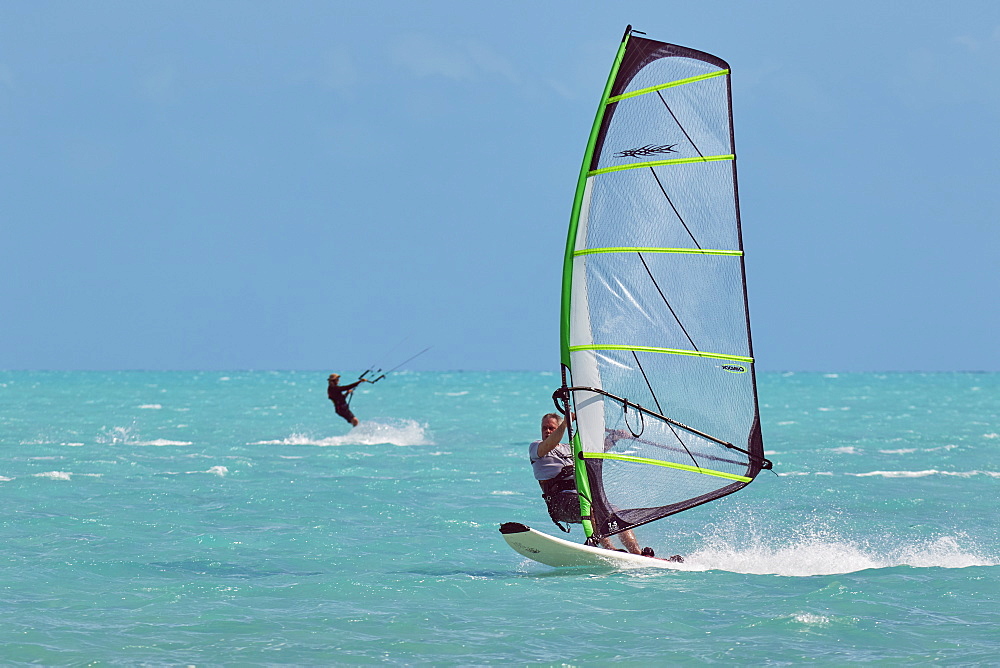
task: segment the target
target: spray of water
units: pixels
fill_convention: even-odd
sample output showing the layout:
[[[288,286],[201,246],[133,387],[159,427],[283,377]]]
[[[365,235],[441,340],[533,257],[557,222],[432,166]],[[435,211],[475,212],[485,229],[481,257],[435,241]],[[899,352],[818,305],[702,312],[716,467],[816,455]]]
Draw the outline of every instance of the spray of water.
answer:
[[[252,445],[300,445],[323,446],[377,445],[384,444],[403,446],[434,445],[433,441],[428,434],[427,427],[413,420],[405,420],[367,421],[363,422],[343,436],[333,436],[327,437],[296,433],[284,439],[253,442]]]
[[[865,533],[864,537],[856,537],[852,532],[832,528],[830,519],[809,519],[783,533],[764,534],[747,528],[757,524],[742,516],[710,525],[703,534],[703,543],[686,555],[685,570],[721,570],[739,573],[790,576],[809,576],[839,574],[901,566],[953,568],[1000,565],[997,558],[985,555],[974,539],[964,534],[943,535],[927,538]]]

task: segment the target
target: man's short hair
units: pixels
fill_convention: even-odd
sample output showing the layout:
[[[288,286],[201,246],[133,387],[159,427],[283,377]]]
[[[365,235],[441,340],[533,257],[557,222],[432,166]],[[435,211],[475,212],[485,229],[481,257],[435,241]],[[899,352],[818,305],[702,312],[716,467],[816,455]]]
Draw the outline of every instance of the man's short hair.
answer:
[[[557,413],[547,413],[541,418],[541,422],[551,418],[556,420],[561,423],[563,419],[563,416]]]

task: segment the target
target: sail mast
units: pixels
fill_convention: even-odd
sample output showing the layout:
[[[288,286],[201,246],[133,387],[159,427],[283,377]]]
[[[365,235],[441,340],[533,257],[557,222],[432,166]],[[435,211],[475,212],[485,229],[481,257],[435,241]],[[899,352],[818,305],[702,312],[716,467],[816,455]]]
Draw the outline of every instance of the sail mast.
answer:
[[[572,209],[564,259],[561,304],[560,351],[563,374],[563,388],[567,387],[566,369],[570,367],[570,333],[574,256],[577,241],[576,237],[593,157],[611,92],[626,51],[632,28],[629,24],[624,33],[601,98],[588,141],[578,180]],[[581,506],[582,527],[588,540],[592,538],[594,531],[591,519],[591,493],[586,468],[583,464],[580,439],[574,431],[569,419],[567,434],[573,446],[576,484]],[[572,402],[568,392],[562,408],[568,416]]]

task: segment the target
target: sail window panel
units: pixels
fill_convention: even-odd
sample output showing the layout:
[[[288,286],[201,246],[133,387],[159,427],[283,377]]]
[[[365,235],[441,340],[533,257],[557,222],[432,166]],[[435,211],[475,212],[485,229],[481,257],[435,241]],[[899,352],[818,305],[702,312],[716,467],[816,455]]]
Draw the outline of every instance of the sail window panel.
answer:
[[[681,158],[696,158],[732,154],[728,99],[725,76],[651,92],[614,103],[608,106],[609,120],[595,168],[600,169],[622,165]]]
[[[620,514],[633,509],[649,509],[657,507],[668,507],[695,498],[710,495],[722,488],[729,487],[734,481],[710,475],[648,464],[610,459],[604,459],[601,468],[601,477],[604,495],[611,509]],[[737,467],[742,472],[747,472],[747,465]],[[658,449],[647,446],[645,449],[653,451]],[[633,448],[636,452],[642,448]]]
[[[749,460],[745,454],[725,447],[713,441],[687,431],[651,416],[641,418],[632,411],[631,415],[625,413],[620,407],[606,406],[606,414],[619,417],[620,426],[610,425],[606,427],[604,442],[604,454],[627,456],[639,459],[678,465],[678,467],[662,466],[663,470],[656,473],[686,478],[690,475],[707,476],[710,480],[698,480],[710,487],[721,487],[729,484],[725,478],[711,474],[716,473],[738,476],[745,474],[749,465]],[[627,462],[643,466],[658,466],[658,464],[639,462]],[[700,468],[706,472],[690,471],[688,467]]]
[[[648,420],[644,432],[635,437],[629,432],[607,430],[605,441],[615,443],[609,451],[613,457],[617,451],[648,455],[638,457],[641,461],[631,461],[608,458],[586,458],[588,475],[599,483],[594,489],[599,508],[598,516],[606,518],[608,510],[629,525],[642,524],[693,506],[745,485],[746,481],[725,478],[725,474],[741,477],[751,468],[746,455],[703,440],[704,447],[700,447],[695,439],[684,444],[704,466],[694,471],[690,464],[691,459],[682,446],[682,454],[673,448],[678,442],[671,433],[658,433]],[[649,463],[655,461],[665,463],[676,459],[678,467]]]
[[[748,363],[737,363],[715,359],[660,353],[597,350],[573,352],[574,360],[583,355],[592,355],[596,363],[596,376],[604,390],[721,440],[745,448],[756,416],[752,373]],[[627,418],[621,404],[607,398],[604,410],[605,428],[612,430],[639,429],[641,422],[637,414],[631,411]],[[593,444],[584,439],[585,447],[602,447],[601,443]],[[739,368],[747,369],[743,372],[730,370]],[[684,439],[695,436],[682,434]]]
[[[682,349],[742,357],[749,357],[741,262],[738,256],[661,253],[620,252],[579,256],[574,274],[586,278],[585,306],[588,318],[578,320],[590,329],[586,332],[571,330],[570,345],[603,344]]]
[[[605,173],[592,177],[585,248],[619,247],[651,247],[735,250],[740,248],[733,191],[733,172],[731,163],[720,161],[635,169]]]
[[[709,494],[724,486],[728,486],[729,482],[695,473],[677,472],[672,473],[660,467],[605,459],[602,471],[603,490],[611,508],[617,511],[641,508],[669,506],[691,498]]]
[[[620,510],[615,513],[616,522],[618,526],[632,527],[653,521],[693,507],[705,502],[713,500],[744,487],[746,483],[740,482],[735,482],[728,486],[697,497],[692,497],[674,504],[650,508],[638,508],[627,510]]]

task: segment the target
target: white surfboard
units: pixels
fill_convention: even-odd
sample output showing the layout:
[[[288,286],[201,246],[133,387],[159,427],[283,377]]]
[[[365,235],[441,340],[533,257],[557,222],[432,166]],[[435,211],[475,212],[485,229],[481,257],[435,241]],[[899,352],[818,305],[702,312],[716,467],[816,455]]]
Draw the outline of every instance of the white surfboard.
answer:
[[[575,543],[534,530],[520,523],[508,522],[500,526],[500,531],[508,545],[520,554],[528,558],[553,567],[629,568],[642,567],[681,569],[680,563]]]

